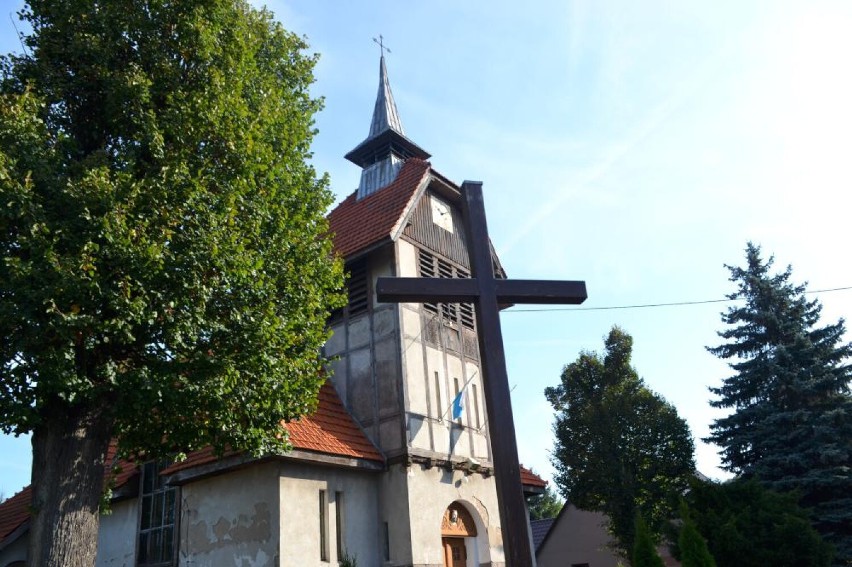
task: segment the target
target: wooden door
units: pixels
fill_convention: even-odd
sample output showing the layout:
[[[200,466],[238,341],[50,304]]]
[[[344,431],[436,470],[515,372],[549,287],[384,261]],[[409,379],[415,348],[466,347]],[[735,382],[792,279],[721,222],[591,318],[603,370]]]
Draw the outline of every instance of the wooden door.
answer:
[[[464,539],[462,538],[444,537],[442,540],[444,551],[444,567],[466,567],[466,549]]]

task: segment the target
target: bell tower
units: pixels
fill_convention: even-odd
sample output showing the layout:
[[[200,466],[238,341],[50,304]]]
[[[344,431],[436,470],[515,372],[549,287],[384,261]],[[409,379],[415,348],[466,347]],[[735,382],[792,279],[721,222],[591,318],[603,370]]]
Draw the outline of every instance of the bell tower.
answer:
[[[326,354],[335,358],[330,369],[335,389],[351,414],[384,455],[389,468],[383,474],[380,510],[386,536],[384,542],[390,563],[400,565],[443,565],[450,544],[463,547],[467,565],[500,564],[504,561],[484,395],[473,305],[453,303],[379,303],[375,295],[375,282],[379,276],[470,278],[470,262],[461,212],[460,187],[432,168],[428,153],[405,135],[390,84],[383,50],[379,70],[379,87],[367,138],[344,156],[362,169],[359,186],[328,217],[336,251],[344,259],[348,280],[348,306],[336,312],[328,322],[333,335],[326,345]],[[448,543],[447,527],[441,524],[447,510],[461,510],[471,529]],[[496,277],[506,277],[495,253],[491,253]]]

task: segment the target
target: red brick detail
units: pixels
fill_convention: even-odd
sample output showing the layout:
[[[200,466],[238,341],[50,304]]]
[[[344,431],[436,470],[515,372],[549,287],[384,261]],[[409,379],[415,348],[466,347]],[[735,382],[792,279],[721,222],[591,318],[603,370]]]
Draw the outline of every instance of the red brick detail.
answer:
[[[409,158],[405,162],[396,178],[391,184],[360,200],[357,200],[357,190],[338,205],[328,216],[330,232],[333,236],[334,247],[339,257],[346,258],[390,237],[393,229],[407,209],[416,191],[430,170],[430,162],[415,158]]]
[[[544,480],[536,474],[530,470],[520,465],[520,474],[522,485],[527,486],[535,487],[544,488],[549,484]]]

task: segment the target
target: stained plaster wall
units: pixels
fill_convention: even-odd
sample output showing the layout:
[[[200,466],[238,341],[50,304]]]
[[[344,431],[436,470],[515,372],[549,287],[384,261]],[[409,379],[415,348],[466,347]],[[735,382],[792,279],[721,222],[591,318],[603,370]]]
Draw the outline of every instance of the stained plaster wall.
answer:
[[[388,559],[376,565],[407,567],[412,565],[412,516],[419,514],[423,503],[419,502],[412,507],[409,499],[408,480],[409,469],[401,464],[395,464],[388,467],[379,480],[379,509],[380,551],[383,556],[386,544],[384,540],[384,522],[388,527]]]
[[[389,457],[405,452],[401,409],[402,389],[402,373],[400,362],[399,332],[395,305],[376,302],[374,282],[378,277],[395,275],[392,245],[371,253],[369,260],[369,276],[371,283],[371,307],[369,311],[331,325],[332,336],[325,346],[326,355],[336,358],[330,366],[333,382],[339,395],[371,440]]]
[[[408,477],[409,505],[413,511],[411,517],[412,549],[413,565],[433,567],[443,566],[443,552],[441,538],[441,521],[444,513],[451,503],[459,500],[468,510],[474,519],[477,529],[477,537],[466,540],[469,565],[490,565],[497,567],[505,564],[495,481],[493,476],[486,478],[476,473],[467,475],[462,471],[456,470],[450,471],[439,467],[425,468],[419,465],[412,465],[412,473]]]
[[[279,530],[279,482],[276,463],[262,463],[250,467],[189,483],[183,486],[180,493],[180,542],[179,565],[189,567],[204,565],[236,565],[242,567],[258,567],[278,565]]]
[[[342,540],[344,552],[357,557],[358,564],[372,566],[380,564],[380,533],[378,527],[378,497],[379,473],[285,462],[278,469],[280,494],[279,513],[281,520],[279,531],[281,544],[280,567],[303,567],[308,566],[327,567],[338,563],[336,514],[339,506],[342,520]],[[319,494],[324,489],[327,496],[326,507],[327,561],[321,561],[320,547]],[[337,501],[337,493],[341,493],[342,501]]]
[[[98,548],[96,560],[96,567],[133,567],[135,563],[135,556],[137,532],[139,517],[138,499],[134,498],[116,502],[111,505],[111,514],[100,516],[100,523],[98,535]]]

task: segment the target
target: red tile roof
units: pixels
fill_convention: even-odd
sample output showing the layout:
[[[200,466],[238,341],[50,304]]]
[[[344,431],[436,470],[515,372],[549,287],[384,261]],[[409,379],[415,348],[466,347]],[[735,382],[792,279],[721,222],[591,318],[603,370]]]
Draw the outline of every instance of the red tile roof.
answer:
[[[359,458],[384,463],[384,458],[375,446],[371,443],[346,410],[330,382],[325,382],[319,393],[317,410],[314,414],[286,424],[292,446],[297,449],[333,455]],[[170,474],[213,462],[219,459],[211,447],[188,454],[187,459],[163,470],[161,474]],[[225,456],[233,456],[238,452],[226,452]]]
[[[32,499],[31,488],[27,486],[15,495],[0,503],[0,543],[21,525],[28,520],[30,512],[29,506]]]
[[[530,470],[526,468],[521,465],[520,470],[521,481],[524,486],[528,486],[544,488],[546,487],[548,483],[536,474]]]
[[[383,462],[384,458],[356,424],[342,403],[330,382],[326,382],[320,391],[317,413],[286,424],[293,446],[300,449]]]
[[[409,158],[405,162],[396,178],[390,185],[357,201],[357,190],[343,201],[328,215],[329,227],[333,237],[335,250],[341,257],[346,258],[384,240],[389,238],[400,219],[409,206],[417,190],[430,170],[430,162],[415,158]]]

